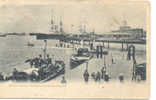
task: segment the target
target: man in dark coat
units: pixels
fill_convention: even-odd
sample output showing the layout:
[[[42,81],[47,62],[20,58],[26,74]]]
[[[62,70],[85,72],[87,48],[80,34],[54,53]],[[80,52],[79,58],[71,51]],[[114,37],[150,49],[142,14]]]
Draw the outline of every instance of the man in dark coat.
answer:
[[[106,72],[104,79],[106,82],[109,82],[110,77],[109,76]]]
[[[122,73],[120,73],[119,78],[120,82],[123,82],[124,81],[124,77]]]
[[[103,80],[106,72],[106,68],[104,67],[102,67],[101,72],[102,76],[101,74],[101,77]]]
[[[84,74],[83,75],[85,83],[86,82],[88,82],[89,76],[88,70],[85,70]]]
[[[96,77],[96,81],[100,81],[101,78],[100,73],[101,72],[97,72]]]
[[[0,81],[4,80],[4,78],[1,72],[0,74]]]

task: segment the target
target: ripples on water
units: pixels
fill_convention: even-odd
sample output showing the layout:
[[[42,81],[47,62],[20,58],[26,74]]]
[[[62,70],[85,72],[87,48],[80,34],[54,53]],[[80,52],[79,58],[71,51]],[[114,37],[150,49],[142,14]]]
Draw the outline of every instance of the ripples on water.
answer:
[[[36,40],[35,37],[25,36],[10,36],[8,37],[2,38],[1,36],[0,41],[0,72],[8,73],[12,72],[13,68],[22,69],[20,70],[25,69],[30,67],[24,64],[24,63],[26,59],[37,57],[38,55],[43,53],[43,50],[44,44],[43,40]],[[62,49],[52,48],[55,47],[56,43],[58,43],[58,40],[48,40],[48,47],[47,51],[53,59],[58,60],[64,60],[67,67],[68,65],[69,67],[69,59],[72,53],[72,49],[64,50],[66,49]],[[146,54],[145,46],[137,46],[137,48],[136,48],[139,52],[137,52],[138,57],[144,60],[145,60],[146,56],[145,52]],[[36,45],[33,47],[28,47],[27,44],[29,42],[33,43]],[[115,49],[116,48],[120,49],[121,45],[117,45],[114,47],[113,45],[115,44],[110,44],[110,48],[112,45]],[[115,54],[113,55],[118,55],[118,52],[117,54],[113,53]],[[140,51],[139,50],[140,48]]]
[[[38,57],[38,55],[43,53],[44,42],[40,40],[36,40],[35,37],[31,37],[21,36],[22,37],[14,36],[10,36],[5,38],[0,38],[0,71],[3,72],[1,71],[8,73],[12,71],[14,67],[15,68],[20,69],[29,68],[29,66],[24,66],[24,64],[25,60],[31,58]],[[67,57],[67,55],[65,55],[69,53],[65,53],[65,50],[61,49],[57,49],[53,48],[57,42],[57,40],[48,40],[48,47],[47,51],[52,57],[54,54],[54,59],[59,60],[57,59],[64,60],[66,59],[62,57]],[[35,44],[35,46],[33,47],[28,47],[27,44],[29,42],[31,42]]]

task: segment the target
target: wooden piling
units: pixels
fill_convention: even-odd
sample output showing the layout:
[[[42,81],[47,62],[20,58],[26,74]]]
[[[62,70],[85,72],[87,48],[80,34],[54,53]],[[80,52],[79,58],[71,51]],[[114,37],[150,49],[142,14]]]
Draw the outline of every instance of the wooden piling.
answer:
[[[103,40],[103,46],[105,49],[105,45]]]
[[[120,44],[122,45],[121,49],[123,52],[123,42]]]
[[[126,50],[128,51],[128,44],[127,42],[127,46]]]
[[[86,62],[86,68],[88,71],[88,62]]]
[[[109,40],[108,42],[108,49],[109,47]]]

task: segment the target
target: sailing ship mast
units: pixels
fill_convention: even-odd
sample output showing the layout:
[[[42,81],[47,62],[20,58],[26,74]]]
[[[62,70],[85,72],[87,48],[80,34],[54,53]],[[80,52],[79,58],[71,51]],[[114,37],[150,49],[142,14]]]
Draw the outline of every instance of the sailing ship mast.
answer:
[[[59,25],[54,22],[54,16],[53,11],[52,9],[51,22],[51,32],[54,33],[59,33],[63,34],[64,33],[63,26],[62,18],[60,18],[60,20]]]
[[[51,32],[55,32],[56,27],[55,26],[54,18],[53,14],[53,10],[52,9],[51,21]]]
[[[64,33],[63,26],[62,18],[60,18],[60,30],[59,30],[62,35]]]

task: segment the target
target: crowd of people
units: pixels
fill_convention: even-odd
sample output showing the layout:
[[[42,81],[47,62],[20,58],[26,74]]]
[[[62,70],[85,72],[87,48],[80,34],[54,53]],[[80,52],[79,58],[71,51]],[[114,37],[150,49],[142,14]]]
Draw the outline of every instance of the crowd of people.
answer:
[[[109,82],[109,81],[111,78],[106,71],[106,68],[104,67],[102,67],[101,71],[96,72],[92,72],[91,75],[91,79],[92,79],[96,82],[100,82],[102,80],[106,81],[104,82]],[[89,81],[90,77],[90,75],[87,69],[84,71],[83,78],[84,76],[84,81],[87,83]],[[124,75],[121,73],[120,73],[118,78],[120,82],[123,82],[124,80]]]
[[[48,53],[46,59],[42,58],[42,55],[38,55],[40,56],[33,59],[29,59],[25,62],[29,62],[31,67],[40,68],[42,67],[42,65],[50,66],[52,64],[52,60],[49,56]],[[1,72],[0,74],[0,78],[1,82],[3,80],[9,80],[9,78],[16,80],[17,80],[20,78],[15,76],[23,76],[19,79],[22,80],[26,80],[26,79],[28,75],[24,72],[19,71],[15,68],[14,68],[12,73],[13,75],[9,77],[5,78],[4,77],[4,76]],[[33,73],[32,71],[32,76],[31,76],[32,78],[34,74]],[[25,79],[20,79],[23,78]]]
[[[101,71],[91,73],[91,79],[92,79],[96,82],[101,82],[99,81],[103,80],[107,82],[109,81],[110,77],[106,71],[106,68],[104,67],[102,67]],[[90,75],[89,74],[88,70],[86,69],[83,75],[85,83],[86,82],[90,81],[89,80]]]
[[[51,64],[52,64],[52,58],[49,57],[49,55],[48,53],[46,59],[42,58],[42,55],[40,53],[39,57],[37,57],[33,59],[29,60],[31,68],[32,67],[34,66],[35,68],[39,68],[44,64],[45,65],[46,63],[47,66]]]

